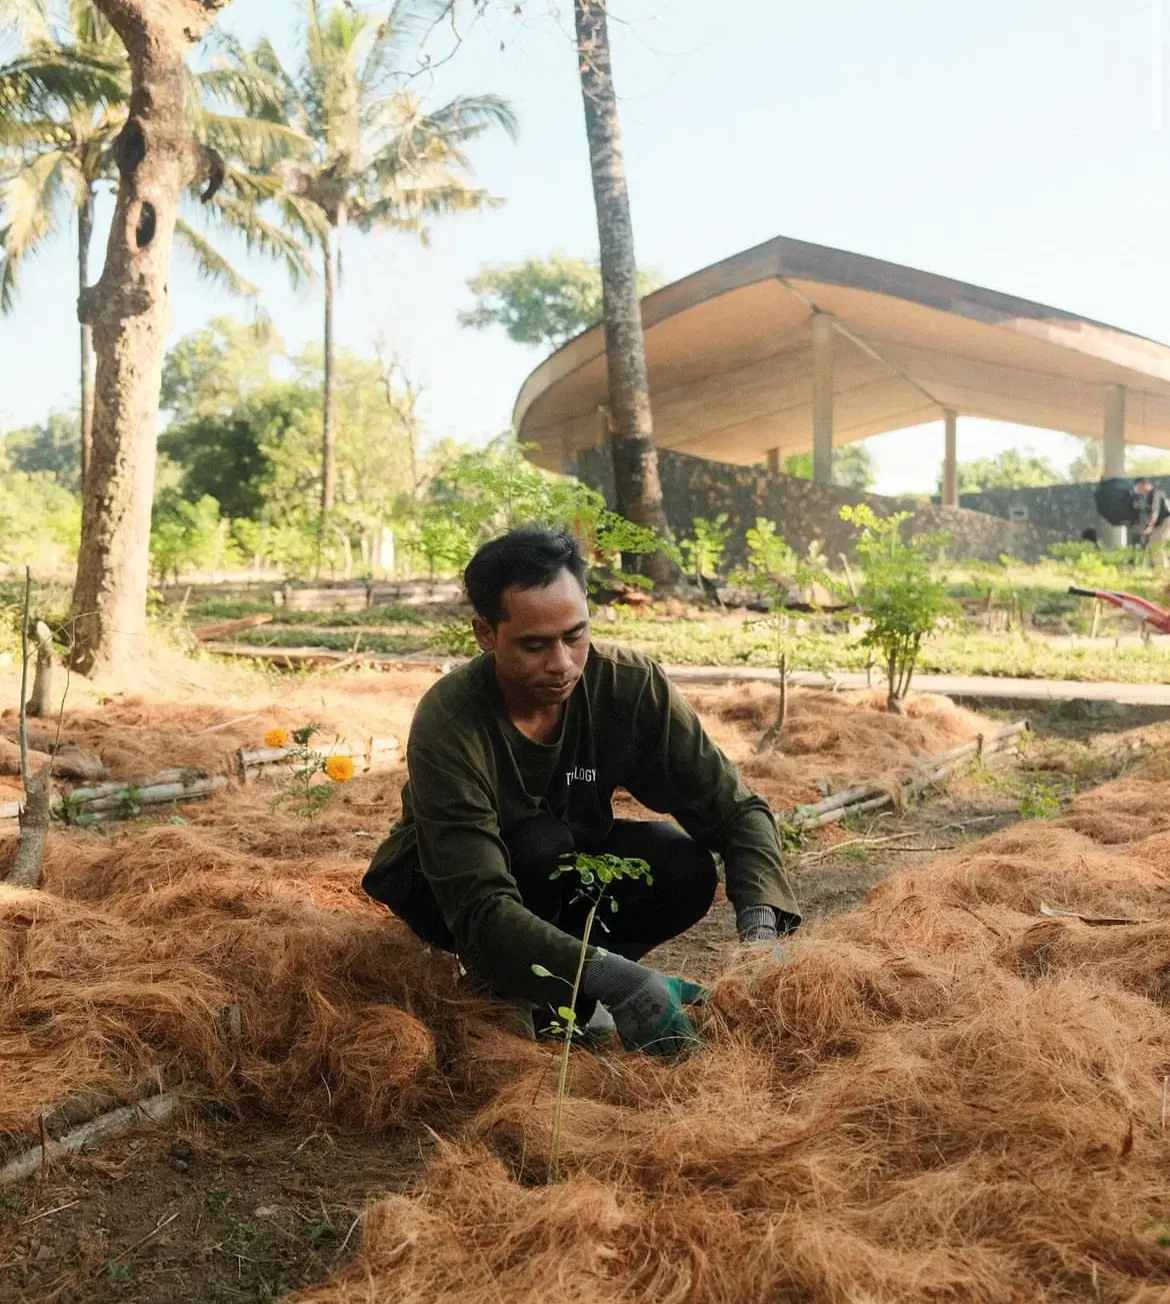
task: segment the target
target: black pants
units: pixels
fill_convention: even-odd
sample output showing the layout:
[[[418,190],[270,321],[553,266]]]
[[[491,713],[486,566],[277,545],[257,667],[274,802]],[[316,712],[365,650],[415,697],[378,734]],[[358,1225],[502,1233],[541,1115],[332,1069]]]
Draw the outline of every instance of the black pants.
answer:
[[[604,907],[591,935],[591,943],[636,961],[661,942],[681,934],[706,915],[711,904],[717,879],[713,857],[674,825],[660,821],[616,820],[607,836],[598,844],[577,847],[568,825],[545,813],[504,832],[513,875],[526,908],[576,938],[583,935],[589,902],[572,902],[580,882],[574,873],[550,879],[562,856],[578,851],[641,858],[649,864],[653,883],[624,879],[612,886],[606,896],[619,904],[616,912]],[[414,871],[408,890],[382,896],[367,878],[366,890],[391,907],[425,943],[453,952],[456,945],[421,870]]]

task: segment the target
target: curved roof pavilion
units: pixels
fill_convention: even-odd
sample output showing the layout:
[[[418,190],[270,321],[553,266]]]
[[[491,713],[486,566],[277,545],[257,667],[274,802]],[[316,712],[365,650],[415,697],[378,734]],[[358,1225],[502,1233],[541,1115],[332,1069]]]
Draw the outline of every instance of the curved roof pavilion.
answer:
[[[779,237],[678,280],[642,300],[656,444],[664,448],[730,463],[764,463],[778,470],[781,458],[813,447],[815,479],[830,480],[832,446],[945,418],[944,502],[955,503],[956,414],[962,414],[1105,438],[1105,474],[1124,474],[1125,441],[1170,448],[1170,347],[1064,311],[889,262]],[[566,343],[531,373],[518,396],[513,419],[521,440],[537,445],[531,456],[549,469],[564,470],[579,451],[602,443],[607,386],[603,330],[597,326]]]

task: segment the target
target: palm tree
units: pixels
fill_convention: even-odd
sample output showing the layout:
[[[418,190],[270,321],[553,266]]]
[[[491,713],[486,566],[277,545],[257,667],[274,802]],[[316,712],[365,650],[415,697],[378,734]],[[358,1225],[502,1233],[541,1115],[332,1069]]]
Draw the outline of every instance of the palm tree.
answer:
[[[614,87],[605,0],[574,0],[578,63],[584,106],[598,228],[608,377],[610,443],[613,456],[617,511],[666,537],[668,527],[664,511],[653,430],[637,272],[617,100]],[[677,568],[663,552],[648,558],[645,570],[658,583],[677,579]],[[628,558],[626,564],[636,568],[640,559]]]
[[[45,26],[19,57],[0,66],[0,273],[0,313],[13,309],[22,263],[54,234],[68,213],[76,214],[79,295],[90,285],[89,261],[98,184],[115,179],[114,145],[127,119],[131,71],[124,45],[107,21],[85,0],[71,0],[63,27]],[[184,110],[192,136],[225,159],[225,182],[206,209],[210,221],[240,231],[249,245],[282,259],[295,281],[309,273],[297,242],[261,217],[257,206],[264,188],[253,172],[296,150],[300,142],[296,134],[279,122],[214,111],[216,101],[263,100],[265,87],[256,76],[243,85],[238,72],[214,63],[206,72],[186,74]],[[236,293],[255,296],[256,290],[191,222],[179,218],[175,236],[204,275]],[[92,445],[93,395],[92,326],[80,323],[81,472],[83,485]],[[25,6],[35,18],[37,6]]]
[[[262,42],[237,67],[269,73],[284,86],[285,103],[273,114],[313,142],[308,157],[287,162],[281,170],[284,191],[277,197],[286,227],[321,253],[324,284],[324,417],[322,437],[321,511],[323,523],[334,502],[336,425],[334,323],[344,235],[350,225],[364,233],[382,229],[409,231],[425,241],[427,219],[498,204],[486,191],[469,186],[470,164],[463,147],[493,127],[515,134],[515,118],[509,105],[496,95],[463,96],[430,110],[410,87],[402,62],[414,54],[430,28],[450,11],[450,0],[398,0],[381,20],[345,4],[323,11],[316,0],[305,0],[305,46],[295,76],[285,72],[270,44]]]

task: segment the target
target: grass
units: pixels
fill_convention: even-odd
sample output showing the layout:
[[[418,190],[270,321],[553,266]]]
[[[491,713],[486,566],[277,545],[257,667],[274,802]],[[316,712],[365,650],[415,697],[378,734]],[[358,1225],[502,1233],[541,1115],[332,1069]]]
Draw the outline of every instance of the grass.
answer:
[[[1087,635],[1093,617],[1093,603],[1067,593],[1075,567],[1054,561],[1032,566],[966,566],[953,569],[949,591],[962,611],[949,628],[925,642],[917,669],[921,673],[1096,681],[1170,683],[1170,650],[1156,644],[1121,648],[1103,640],[1085,646],[1055,647],[1047,635]],[[312,646],[337,651],[359,651],[397,655],[421,652],[467,652],[466,618],[452,619],[453,609],[386,605],[350,612],[294,611],[272,605],[261,596],[202,596],[193,590],[182,614],[185,623],[195,626],[257,613],[271,614],[273,621],[236,637],[241,645],[272,647]],[[650,612],[636,613],[620,607],[602,608],[594,618],[594,638],[630,646],[669,664],[773,667],[776,656],[774,640],[762,616],[735,621],[712,611],[711,618],[674,616],[658,603]],[[787,648],[790,669],[829,673],[865,670],[871,656],[860,644],[860,632],[840,618],[794,616]],[[1092,582],[1166,601],[1167,572],[1140,565],[1095,574]],[[1132,633],[1136,625],[1105,606],[1099,613],[1099,634]],[[990,603],[1012,619],[1009,632],[992,633],[983,626]],[[157,613],[162,624],[179,614],[175,603]],[[882,683],[881,667],[874,667],[874,684]]]

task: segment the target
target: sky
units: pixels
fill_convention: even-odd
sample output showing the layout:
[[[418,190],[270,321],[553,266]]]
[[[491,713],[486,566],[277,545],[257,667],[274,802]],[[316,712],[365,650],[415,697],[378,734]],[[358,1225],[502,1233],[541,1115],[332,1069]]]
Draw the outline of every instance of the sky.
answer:
[[[721,0],[611,0],[611,30],[639,263],[670,281],[774,236],[783,235],[899,262],[1055,306],[1170,342],[1170,114],[1162,127],[1153,14],[1163,0],[881,0]],[[571,43],[553,0],[528,0],[530,13],[517,20],[506,6],[468,32],[455,58],[417,86],[437,98],[492,91],[511,99],[520,122],[519,140],[485,139],[472,146],[477,179],[505,202],[493,211],[436,224],[428,249],[402,233],[349,237],[338,321],[341,344],[369,356],[381,337],[423,388],[422,410],[430,436],[483,442],[507,427],[516,393],[542,354],[508,341],[502,332],[461,329],[456,314],[471,305],[465,283],[484,262],[510,262],[559,250],[594,257],[596,234],[581,104]],[[67,229],[26,270],[16,311],[0,321],[0,429],[39,419],[51,408],[77,404],[73,231]],[[941,423],[871,440],[881,492],[933,491],[943,444]],[[275,270],[251,260],[245,267],[290,348],[320,338],[320,289],[293,293]],[[1027,446],[1065,467],[1082,443],[1065,435],[959,418],[960,460]],[[221,24],[247,41],[266,33],[292,58],[301,20],[296,0],[235,0]],[[225,312],[247,317],[250,309],[209,289],[177,258],[172,283],[174,338]],[[104,234],[92,260],[100,268]]]

